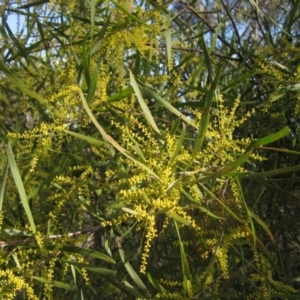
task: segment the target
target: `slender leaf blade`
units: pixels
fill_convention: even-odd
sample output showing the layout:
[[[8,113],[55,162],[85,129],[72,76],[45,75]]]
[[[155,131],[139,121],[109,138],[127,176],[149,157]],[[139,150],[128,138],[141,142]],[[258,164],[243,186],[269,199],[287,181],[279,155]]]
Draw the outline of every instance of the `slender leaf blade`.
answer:
[[[174,223],[176,230],[179,242],[181,259],[182,265],[182,267],[183,277],[186,284],[187,279],[189,282],[191,279],[191,275],[189,266],[187,258],[185,252],[183,244],[181,238],[178,226],[176,221],[174,219]],[[186,288],[186,285],[185,286]]]
[[[147,289],[145,285],[140,278],[128,261],[125,259],[125,255],[123,250],[119,242],[118,245],[118,246],[121,259],[128,273],[137,286],[141,288],[142,289]]]
[[[30,97],[31,97],[37,100],[40,104],[45,105],[45,107],[57,117],[61,119],[63,119],[64,118],[62,114],[55,108],[45,99],[33,90],[28,87],[22,80],[18,78],[6,67],[4,63],[0,60],[0,68],[4,73],[9,80],[21,91]]]
[[[3,167],[2,174],[1,172],[2,176],[0,178],[0,211],[2,211],[4,199],[5,193],[6,184],[8,173],[9,165],[8,161],[6,161]]]
[[[142,90],[147,94],[158,102],[168,110],[175,115],[179,117],[183,120],[188,124],[193,127],[197,128],[197,126],[181,112],[178,110],[168,102],[165,100],[157,93],[147,87],[142,87]]]
[[[230,163],[226,166],[217,171],[210,175],[197,179],[187,183],[185,184],[201,183],[224,176],[241,165],[245,163],[249,158],[251,153],[251,151],[248,151],[240,157],[234,161]]]
[[[142,95],[134,76],[131,71],[129,71],[130,75],[130,81],[136,95],[139,103],[145,116],[145,117],[152,128],[159,134],[160,134],[160,132],[157,126],[149,109]]]
[[[184,123],[182,123],[182,129],[179,139],[177,143],[176,148],[173,155],[172,156],[170,160],[169,165],[172,165],[180,151],[181,150],[185,135],[186,135],[186,127]]]
[[[92,121],[101,134],[105,141],[106,141],[112,144],[118,151],[138,165],[151,174],[156,178],[159,179],[159,177],[149,168],[147,166],[136,159],[135,159],[133,155],[129,153],[118,143],[109,135],[108,135],[102,127],[95,118],[88,105],[82,92],[80,90],[80,93],[84,108]]]
[[[266,145],[276,141],[286,136],[290,133],[290,129],[288,127],[284,127],[283,129],[275,133],[265,137],[259,139],[250,144],[247,150],[248,151],[254,148],[256,148],[260,146]]]
[[[26,214],[31,227],[32,232],[36,234],[36,228],[32,213],[28,201],[25,189],[18,169],[10,143],[9,142],[5,149],[7,155],[9,166],[11,170],[12,175],[19,193],[20,199]]]
[[[113,275],[117,272],[115,270],[107,269],[108,268],[103,268],[96,266],[95,266],[89,264],[81,263],[71,260],[63,260],[64,263],[68,263],[68,264],[76,266],[76,267],[83,268],[87,270],[105,275]]]
[[[60,281],[52,280],[45,278],[36,276],[32,276],[32,278],[42,283],[47,284],[53,286],[57,288],[62,288],[66,290],[70,290],[73,289],[71,285],[65,282]]]
[[[67,251],[66,252],[79,254],[95,258],[106,261],[111,263],[116,264],[116,262],[114,259],[107,255],[92,249],[84,248],[73,246],[64,246],[60,249],[63,251]]]
[[[275,240],[273,235],[269,228],[266,224],[258,215],[251,211],[250,212],[251,216],[265,231],[268,235],[273,244],[274,246],[275,244]]]

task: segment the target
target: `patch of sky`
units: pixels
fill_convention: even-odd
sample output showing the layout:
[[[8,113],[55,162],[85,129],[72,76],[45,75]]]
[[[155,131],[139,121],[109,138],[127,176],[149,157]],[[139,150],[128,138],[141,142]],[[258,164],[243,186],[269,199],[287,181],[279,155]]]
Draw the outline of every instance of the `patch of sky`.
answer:
[[[17,36],[26,36],[27,32],[24,15],[23,15],[18,12],[19,6],[18,4],[14,3],[13,5],[12,3],[9,9],[7,9],[6,21],[11,31]]]

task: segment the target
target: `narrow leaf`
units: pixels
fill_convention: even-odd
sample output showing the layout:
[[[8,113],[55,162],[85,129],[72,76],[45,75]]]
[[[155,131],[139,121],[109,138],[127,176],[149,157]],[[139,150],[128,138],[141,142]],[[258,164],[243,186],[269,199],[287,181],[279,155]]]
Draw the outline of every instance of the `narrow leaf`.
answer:
[[[136,289],[127,281],[124,281],[124,284],[127,291],[131,293],[131,294],[135,296],[135,299],[139,299],[148,300],[149,298],[142,294]]]
[[[130,81],[136,95],[139,103],[146,118],[151,127],[159,134],[160,134],[160,132],[157,126],[149,109],[142,95],[134,76],[131,71],[129,71],[130,75]]]
[[[223,23],[219,23],[217,26],[217,28],[215,30],[214,34],[210,47],[210,48],[208,51],[210,55],[211,53],[215,47],[216,45],[216,43],[218,39],[219,34],[223,26]]]
[[[253,233],[243,221],[227,206],[224,202],[220,200],[208,189],[203,185],[201,183],[202,188],[214,199],[223,207],[232,219],[247,235],[248,240],[252,243],[255,241],[255,247],[261,251],[272,265],[276,268],[277,268],[272,257],[265,246],[264,245]]]
[[[110,147],[110,144],[107,143],[98,139],[88,136],[75,132],[67,130],[65,130],[63,131],[79,139],[83,140],[96,147]]]
[[[42,283],[51,285],[52,286],[59,288],[62,288],[66,290],[71,290],[72,288],[73,287],[69,284],[64,282],[53,280],[48,279],[46,278],[34,276],[32,276],[32,278]]]
[[[189,184],[206,182],[206,181],[218,178],[225,175],[231,171],[235,169],[239,166],[243,164],[248,160],[251,153],[251,151],[248,151],[243,155],[223,168],[217,171],[212,174],[195,180],[185,183],[185,184],[189,185]]]
[[[95,21],[96,5],[96,0],[92,0],[90,1],[91,17],[91,25],[90,23],[91,29],[90,29],[91,31],[91,40],[93,40],[94,35]]]
[[[204,112],[202,114],[200,123],[196,139],[195,140],[195,144],[193,148],[192,158],[196,157],[195,156],[200,150],[202,146],[208,127],[210,119],[210,115],[209,110],[207,107]]]
[[[139,287],[143,289],[146,289],[146,287],[138,275],[127,260],[125,259],[125,255],[123,250],[120,244],[118,242],[118,246],[121,259],[128,273],[135,283]]]
[[[190,225],[190,221],[176,214],[171,212],[167,212],[167,215],[172,218],[176,221],[185,225]]]
[[[13,153],[10,142],[8,144],[5,150],[8,158],[9,167],[10,167],[12,175],[18,190],[20,196],[21,202],[23,206],[29,222],[31,227],[32,232],[35,233],[36,229],[31,210],[28,201],[25,189],[18,169]]]
[[[6,68],[5,64],[0,60],[0,68],[4,73],[9,80],[19,89],[28,96],[37,100],[40,104],[45,105],[45,107],[57,117],[61,119],[63,119],[64,118],[62,114],[57,110],[45,99],[37,93],[29,88],[23,81],[15,76],[10,70]]]
[[[82,65],[84,74],[85,82],[86,82],[88,89],[90,86],[90,70],[89,57],[86,48],[86,38],[82,44]]]
[[[176,158],[182,148],[182,143],[183,145],[184,138],[186,134],[186,127],[184,123],[182,123],[183,127],[182,128],[181,134],[177,143],[176,148],[173,155],[172,154],[172,158],[170,160],[169,165],[172,165]]]
[[[276,186],[270,183],[265,180],[259,179],[252,179],[254,180],[259,183],[260,183],[269,190],[274,192],[281,196],[283,200],[286,200],[299,207],[300,207],[300,198],[285,190],[278,186]]]
[[[254,148],[265,145],[269,144],[278,140],[286,136],[290,133],[290,131],[288,127],[284,127],[283,129],[277,132],[266,137],[261,138],[257,140],[250,144],[247,150],[248,151]]]
[[[131,209],[126,207],[122,207],[121,209],[126,212],[133,215],[137,215],[138,213],[135,211]]]
[[[68,252],[73,253],[84,255],[102,260],[115,264],[116,263],[114,259],[113,259],[109,256],[100,252],[90,249],[72,246],[63,246],[60,250]]]
[[[147,277],[149,281],[156,289],[158,291],[161,293],[165,293],[166,291],[164,287],[149,273],[147,273]]]
[[[105,268],[98,267],[87,264],[81,263],[74,261],[61,260],[65,263],[69,263],[68,264],[76,266],[80,268],[83,268],[87,270],[105,275],[114,275],[116,272],[117,271]]]
[[[171,34],[172,36],[171,28],[172,30],[171,23],[171,19],[169,14],[167,17],[167,22],[168,30],[167,28],[165,35],[166,33],[166,52],[167,56],[168,66],[171,66],[172,64],[172,58],[173,60],[172,53],[172,41]]]
[[[95,118],[88,105],[86,101],[82,92],[81,90],[80,92],[81,98],[85,109],[91,120],[99,131],[104,139],[104,140],[109,142],[110,143],[119,151],[125,156],[141,167],[152,175],[156,178],[160,180],[158,176],[150,169],[145,165],[136,159],[135,159],[133,155],[131,154],[114,140],[110,135],[109,136]]]
[[[88,91],[87,102],[90,103],[94,96],[96,89],[97,84],[98,74],[97,70],[94,70],[91,80],[90,85],[88,88]]]
[[[246,172],[244,173],[234,172],[226,174],[226,176],[236,176],[240,178],[244,178],[242,177],[248,178],[267,177],[281,174],[293,172],[300,170],[300,165],[296,165],[296,166],[282,168],[269,171],[262,172],[256,173],[252,173]]]
[[[205,57],[205,63],[207,67],[208,77],[208,84],[212,84],[214,77],[214,73],[211,61],[210,54],[209,50],[207,48],[206,43],[204,39],[205,38],[201,38],[200,43],[203,49],[204,59]]]
[[[134,91],[133,87],[129,87],[120,92],[109,97],[107,101],[110,102],[119,101],[133,94],[134,92]]]
[[[196,125],[194,125],[192,121],[185,116],[184,117],[183,113],[178,110],[168,102],[165,100],[157,93],[147,87],[142,87],[142,90],[147,94],[158,102],[168,110],[175,115],[179,117],[183,120],[189,125],[198,129]]]
[[[226,220],[224,219],[226,218],[218,216],[209,211],[209,210],[201,205],[200,204],[200,203],[193,198],[190,194],[183,189],[181,191],[187,198],[188,199],[193,202],[193,204],[197,206],[202,212],[212,217],[213,218],[222,220]]]
[[[181,259],[182,265],[183,276],[185,283],[188,279],[189,281],[191,280],[191,276],[188,262],[187,257],[186,257],[184,248],[183,243],[182,243],[180,234],[178,226],[175,220],[174,219],[174,223],[176,230],[179,242],[180,250]],[[185,286],[186,288],[186,285]]]
[[[3,175],[0,178],[0,211],[2,211],[3,204],[5,192],[6,184],[8,173],[9,164],[8,161],[6,161],[3,167],[3,169],[1,173]]]
[[[243,202],[244,208],[244,212],[246,212],[248,220],[248,223],[250,223],[251,229],[251,231],[254,237],[253,242],[254,246],[256,246],[256,242],[255,229],[251,216],[251,212],[248,207],[246,200],[245,200],[242,187],[238,178],[235,178],[235,180],[237,184],[239,190],[239,194],[242,204]]]
[[[300,155],[300,152],[298,151],[291,150],[282,148],[268,147],[263,147],[263,146],[259,149],[268,150],[279,152],[295,155]]]
[[[102,45],[102,41],[109,25],[110,23],[110,15],[102,27],[99,33],[95,36],[94,41],[96,38],[96,41],[91,48],[90,52],[90,56],[92,57],[96,54],[98,50],[101,46]]]
[[[251,216],[265,231],[268,235],[273,244],[274,245],[275,245],[275,241],[274,237],[269,228],[266,224],[259,216],[254,213],[255,212],[250,211]]]

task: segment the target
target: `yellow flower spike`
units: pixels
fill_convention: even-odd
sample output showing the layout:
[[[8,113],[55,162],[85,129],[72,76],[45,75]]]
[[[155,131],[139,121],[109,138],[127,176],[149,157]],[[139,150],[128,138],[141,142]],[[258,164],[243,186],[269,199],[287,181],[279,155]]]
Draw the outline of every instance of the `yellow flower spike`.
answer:
[[[157,232],[155,228],[155,217],[152,215],[151,215],[147,217],[146,231],[147,230],[145,242],[141,260],[140,271],[141,273],[145,274],[146,272],[147,263],[147,259],[149,256],[148,252],[149,253],[151,245],[151,241],[157,236]]]

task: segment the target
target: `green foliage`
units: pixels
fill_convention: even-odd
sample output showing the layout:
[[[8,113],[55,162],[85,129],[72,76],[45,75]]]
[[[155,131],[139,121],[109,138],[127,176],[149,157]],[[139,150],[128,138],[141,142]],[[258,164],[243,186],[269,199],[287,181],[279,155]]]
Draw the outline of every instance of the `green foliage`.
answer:
[[[239,1],[235,11],[231,2],[215,1],[204,7],[197,1],[181,1],[176,5],[159,1],[54,1],[1,2],[0,117],[0,218],[1,222],[0,259],[0,299],[278,299],[299,299],[299,187],[299,113],[300,47],[293,38],[298,27],[295,3],[287,2],[291,10],[282,18],[279,6],[273,11],[254,2]],[[18,21],[16,32],[11,28],[7,16],[16,14]],[[239,30],[242,15],[248,28]],[[21,29],[20,20],[26,23]]]

